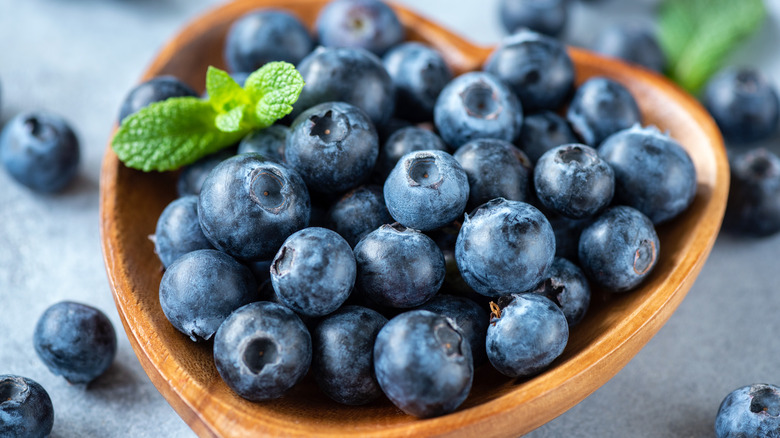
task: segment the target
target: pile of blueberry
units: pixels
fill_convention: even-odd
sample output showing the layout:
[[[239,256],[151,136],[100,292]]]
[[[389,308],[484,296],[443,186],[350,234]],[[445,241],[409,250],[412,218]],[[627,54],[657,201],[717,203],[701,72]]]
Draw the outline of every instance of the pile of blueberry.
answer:
[[[403,411],[422,418],[454,411],[469,395],[475,368],[486,362],[508,377],[530,377],[544,370],[565,350],[570,328],[582,320],[589,306],[591,284],[615,293],[629,292],[651,274],[661,252],[655,226],[672,220],[690,205],[696,193],[696,173],[690,157],[677,142],[654,127],[641,127],[641,113],[631,93],[621,83],[595,76],[575,89],[575,69],[563,45],[553,38],[525,29],[505,39],[485,63],[484,70],[454,77],[440,52],[421,43],[403,41],[404,29],[393,10],[377,0],[337,0],[324,7],[316,23],[318,47],[298,18],[282,10],[255,10],[236,21],[229,30],[224,53],[236,79],[272,60],[294,62],[307,83],[290,116],[272,127],[250,134],[237,146],[183,168],[177,187],[180,196],[161,213],[154,236],[155,251],[166,268],[160,286],[160,305],[172,325],[195,342],[212,341],[216,368],[227,384],[242,397],[257,401],[281,397],[311,369],[320,387],[332,400],[356,406],[384,395]],[[173,77],[161,77],[142,84],[128,95],[125,115],[151,102],[196,93]]]

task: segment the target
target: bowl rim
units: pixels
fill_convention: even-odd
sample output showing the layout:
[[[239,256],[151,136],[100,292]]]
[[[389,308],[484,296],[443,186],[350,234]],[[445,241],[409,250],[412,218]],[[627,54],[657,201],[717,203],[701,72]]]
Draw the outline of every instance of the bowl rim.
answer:
[[[576,66],[607,67],[619,75],[652,84],[662,93],[672,96],[686,111],[694,116],[711,142],[716,174],[715,185],[695,230],[695,254],[687,254],[670,274],[676,287],[667,289],[642,302],[632,313],[586,346],[569,360],[556,366],[556,373],[544,373],[524,383],[523,387],[477,405],[440,417],[391,426],[375,431],[358,430],[318,431],[324,436],[347,435],[385,437],[404,435],[423,436],[450,433],[466,436],[505,436],[507,430],[514,435],[532,430],[563,413],[607,382],[639,351],[670,317],[694,282],[715,242],[725,210],[729,181],[728,163],[720,132],[712,119],[700,104],[676,85],[654,73],[576,48],[568,48]],[[150,347],[133,327],[138,321],[129,311],[121,295],[131,276],[125,261],[116,250],[119,245],[117,225],[111,215],[117,203],[112,194],[116,192],[121,164],[110,146],[111,138],[103,160],[100,181],[100,228],[103,254],[111,290],[121,320],[136,356],[153,383],[182,418],[200,436],[222,437],[225,430],[204,413],[196,401],[208,394],[209,388],[175,385],[168,374],[149,358],[145,348]],[[412,28],[432,45],[443,51],[456,73],[478,68],[494,47],[479,47],[409,9],[391,3],[406,27]],[[277,4],[274,0],[237,0],[214,8],[189,22],[163,46],[143,74],[142,81],[158,75],[175,56],[178,48],[191,43],[215,22],[235,18],[243,12],[268,4]],[[307,437],[312,429],[271,418],[264,418],[262,432]],[[292,4],[323,5],[328,0],[286,0],[285,6]],[[235,408],[217,399],[217,409],[227,410]],[[549,414],[543,417],[526,414],[540,409]],[[559,391],[562,382],[566,384],[567,391]]]

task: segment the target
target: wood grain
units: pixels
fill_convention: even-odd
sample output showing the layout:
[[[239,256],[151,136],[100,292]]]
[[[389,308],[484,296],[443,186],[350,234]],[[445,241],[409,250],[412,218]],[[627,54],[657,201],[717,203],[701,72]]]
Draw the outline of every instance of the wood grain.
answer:
[[[693,204],[683,215],[659,229],[662,256],[653,274],[636,292],[615,296],[597,292],[585,320],[573,330],[565,352],[548,371],[528,380],[506,379],[487,366],[477,368],[473,390],[459,411],[439,418],[421,420],[405,415],[384,399],[364,407],[341,406],[331,401],[318,390],[310,374],[286,397],[274,402],[251,403],[233,394],[220,379],[213,364],[210,344],[193,344],[166,321],[158,302],[158,289],[162,270],[147,236],[153,234],[158,214],[175,196],[175,174],[143,173],[122,166],[109,146],[104,159],[101,177],[101,236],[109,281],[124,328],[140,362],[155,386],[200,437],[301,436],[352,437],[450,436],[513,437],[528,432],[566,411],[614,376],[664,324],[689,290],[707,257],[718,233],[726,203],[729,178],[727,159],[720,135],[711,118],[694,99],[660,76],[577,49],[569,49],[577,70],[577,83],[596,75],[610,76],[628,87],[640,103],[644,124],[655,124],[679,140],[692,156],[697,171],[698,191]],[[222,47],[226,31],[233,20],[256,7],[275,6],[291,10],[311,26],[325,0],[239,0],[220,7],[193,21],[163,47],[142,79],[171,73],[202,90],[207,65],[223,66]],[[439,49],[457,73],[480,68],[492,48],[477,47],[428,20],[400,7],[396,7],[411,39],[424,41]]]

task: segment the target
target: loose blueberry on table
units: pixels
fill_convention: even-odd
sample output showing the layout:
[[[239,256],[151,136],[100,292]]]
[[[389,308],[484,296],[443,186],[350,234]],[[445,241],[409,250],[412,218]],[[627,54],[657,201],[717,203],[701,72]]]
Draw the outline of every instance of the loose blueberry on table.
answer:
[[[731,438],[752,437],[775,438],[780,437],[780,388],[770,384],[755,384],[736,389],[725,398],[719,407],[715,423],[715,431],[717,438]]]
[[[43,438],[49,436],[53,427],[54,413],[52,402],[46,390],[39,384],[31,379],[19,375],[0,375],[0,436],[7,437]]]
[[[98,309],[87,305],[67,301],[57,303],[48,308],[41,316],[36,325],[33,339],[36,353],[53,374],[62,375],[69,383],[86,384],[103,374],[113,362],[117,348],[117,340],[113,326],[105,314]]]

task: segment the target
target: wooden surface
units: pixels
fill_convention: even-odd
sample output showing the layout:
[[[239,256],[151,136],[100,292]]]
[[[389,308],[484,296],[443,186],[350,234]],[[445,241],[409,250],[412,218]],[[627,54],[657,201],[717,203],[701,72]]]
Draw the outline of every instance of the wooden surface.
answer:
[[[101,236],[110,285],[127,335],[140,361],[153,383],[194,431],[202,437],[244,437],[264,435],[294,436],[411,437],[440,435],[494,437],[513,437],[531,430],[564,412],[613,377],[665,323],[692,285],[715,240],[725,208],[728,186],[728,165],[719,132],[710,118],[695,100],[659,76],[576,49],[569,50],[577,68],[577,83],[595,75],[609,76],[629,87],[642,109],[643,124],[654,124],[671,133],[690,153],[697,169],[698,191],[692,207],[680,217],[658,229],[661,240],[659,265],[639,290],[614,297],[596,291],[586,319],[573,330],[564,354],[545,372],[529,380],[507,379],[486,365],[477,369],[471,395],[455,413],[434,419],[419,420],[402,413],[385,399],[360,407],[347,407],[331,401],[318,390],[311,374],[281,400],[254,404],[234,395],[220,379],[213,364],[210,344],[193,344],[166,321],[157,298],[162,269],[149,240],[161,211],[175,196],[175,174],[143,173],[124,167],[108,147],[101,174]],[[142,79],[171,73],[202,89],[207,65],[224,66],[220,51],[230,22],[255,7],[282,5],[311,25],[324,0],[240,0],[225,5],[194,21],[163,48]],[[411,38],[425,41],[439,49],[457,73],[479,68],[491,49],[476,47],[410,11],[397,8]]]

